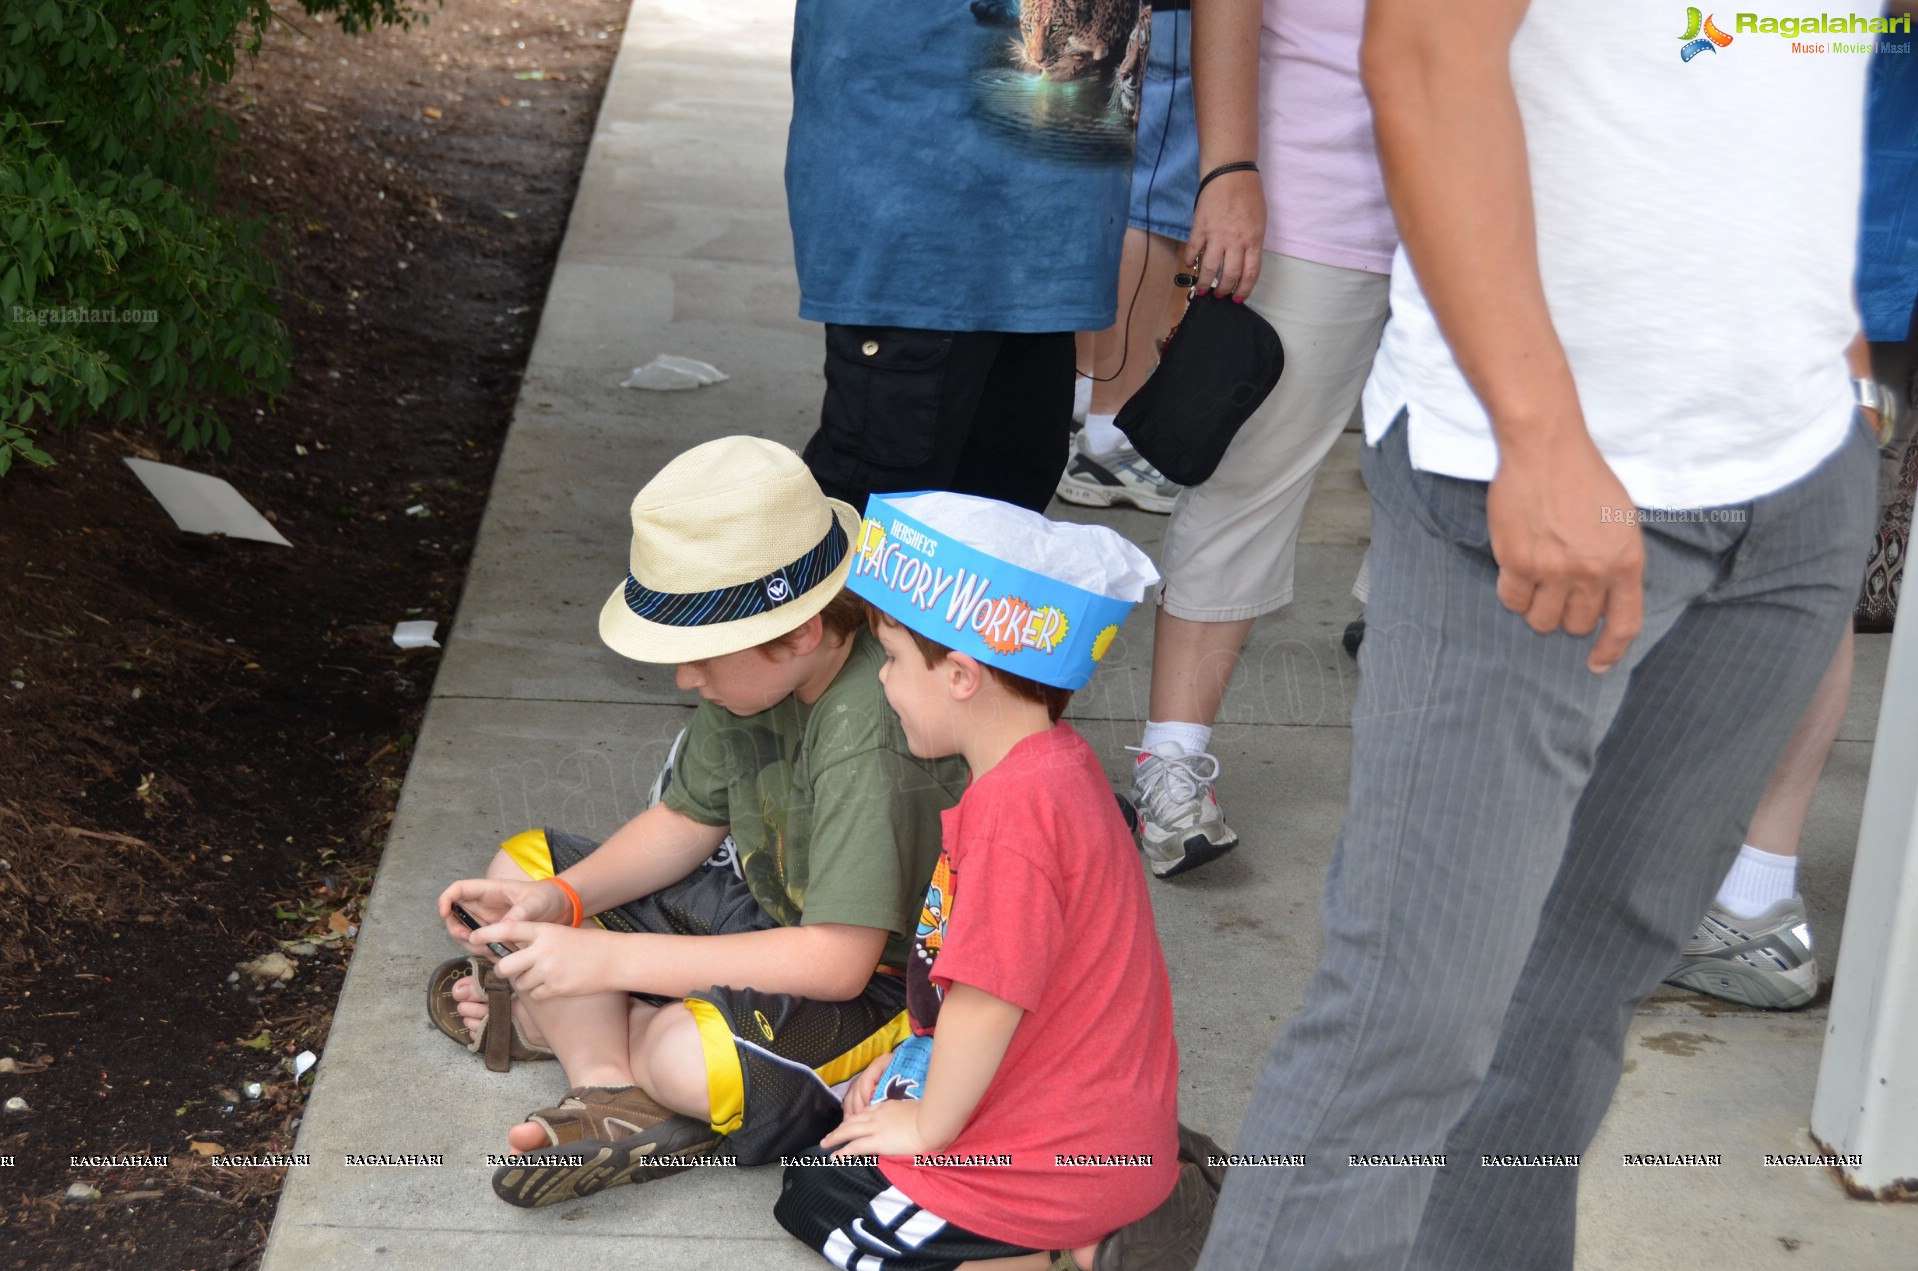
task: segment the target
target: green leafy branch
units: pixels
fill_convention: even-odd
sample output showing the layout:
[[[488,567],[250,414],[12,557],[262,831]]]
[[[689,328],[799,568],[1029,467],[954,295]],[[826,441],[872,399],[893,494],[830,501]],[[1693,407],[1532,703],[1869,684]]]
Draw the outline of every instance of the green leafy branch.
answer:
[[[20,458],[40,466],[52,461],[32,440],[35,426],[67,427],[96,416],[157,421],[185,450],[231,442],[215,400],[279,396],[290,386],[290,341],[274,296],[279,280],[261,245],[269,225],[259,217],[215,213],[219,159],[236,138],[236,127],[208,105],[213,88],[232,79],[240,51],[257,52],[264,32],[279,17],[265,0],[101,0],[88,4],[0,1],[0,475]],[[332,18],[348,33],[424,20],[424,11],[402,0],[301,0],[307,14]]]

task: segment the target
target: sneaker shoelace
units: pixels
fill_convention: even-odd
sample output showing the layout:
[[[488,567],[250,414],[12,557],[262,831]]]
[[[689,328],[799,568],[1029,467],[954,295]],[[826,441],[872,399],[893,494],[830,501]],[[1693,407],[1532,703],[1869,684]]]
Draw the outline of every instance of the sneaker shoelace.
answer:
[[[1166,757],[1140,747],[1126,746],[1126,751],[1147,757],[1137,766],[1138,786],[1155,820],[1162,823],[1171,818],[1168,814],[1202,799],[1205,790],[1219,776],[1220,766],[1215,756],[1204,752],[1176,757]]]

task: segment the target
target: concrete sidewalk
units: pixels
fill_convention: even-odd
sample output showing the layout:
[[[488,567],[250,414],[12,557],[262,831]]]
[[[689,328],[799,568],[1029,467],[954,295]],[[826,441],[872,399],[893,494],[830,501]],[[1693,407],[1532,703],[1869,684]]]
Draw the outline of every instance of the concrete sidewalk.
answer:
[[[789,105],[790,4],[744,0],[716,8],[669,0],[636,0],[604,103],[471,569],[298,1144],[313,1163],[290,1171],[265,1257],[267,1271],[382,1265],[422,1268],[522,1265],[812,1268],[821,1265],[772,1222],[777,1169],[701,1171],[551,1210],[518,1211],[492,1196],[484,1153],[505,1151],[504,1127],[561,1093],[557,1066],[531,1062],[499,1076],[431,1030],[421,1006],[428,970],[452,952],[432,907],[446,882],[477,873],[504,836],[541,823],[604,834],[635,813],[690,705],[664,669],[627,663],[597,641],[596,611],[624,570],[631,494],[678,451],[716,434],[751,431],[798,447],[812,430],[822,389],[820,331],[799,320],[781,173]],[[1346,593],[1366,540],[1366,506],[1349,435],[1322,476],[1301,552],[1298,602],[1258,627],[1217,733],[1222,799],[1246,846],[1205,871],[1152,890],[1178,1005],[1185,1119],[1231,1142],[1270,1038],[1299,1004],[1318,949],[1318,893],[1345,803],[1353,674],[1336,638],[1357,607]],[[1580,1268],[1909,1267],[1918,1244],[1918,1211],[1856,1204],[1822,1170],[1761,1168],[1761,1153],[1810,1150],[1807,1123],[1824,1010],[1766,1017],[1671,993],[1651,1002],[1637,1023],[1623,1088],[1583,1170]],[[1805,881],[1827,976],[1833,967],[1887,646],[1883,637],[1862,639],[1857,694],[1807,831]],[[1118,775],[1145,713],[1151,616],[1142,608],[1071,715]],[[625,371],[664,351],[710,360],[733,378],[698,392],[655,394],[616,388]],[[1722,1153],[1719,1169],[1623,1169],[1625,1152]],[[1100,518],[1155,551],[1163,519],[1119,512]],[[441,1155],[439,1167],[349,1167],[348,1154]]]

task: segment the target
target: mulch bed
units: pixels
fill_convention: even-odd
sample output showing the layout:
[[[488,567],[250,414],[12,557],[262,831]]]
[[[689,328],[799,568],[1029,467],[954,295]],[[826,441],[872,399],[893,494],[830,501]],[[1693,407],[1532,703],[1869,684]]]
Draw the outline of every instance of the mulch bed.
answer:
[[[436,651],[397,649],[392,626],[414,617],[449,624],[627,8],[621,0],[453,0],[423,27],[348,38],[292,9],[224,96],[246,151],[225,173],[225,198],[275,213],[296,384],[275,410],[230,404],[231,453],[183,456],[156,432],[99,423],[41,437],[58,466],[0,480],[0,555],[10,575],[0,612],[0,1096],[28,1103],[0,1122],[0,1266],[249,1267],[258,1264],[283,1171],[223,1166],[220,1158],[291,1151],[307,1087],[290,1068],[300,1051],[320,1052],[437,662]],[[182,534],[122,464],[133,455],[223,476],[276,524],[293,547]],[[74,1164],[72,1157],[166,1157],[161,1166]],[[238,966],[275,953],[286,962],[241,975]],[[68,1200],[73,1183],[98,1189],[99,1200]]]

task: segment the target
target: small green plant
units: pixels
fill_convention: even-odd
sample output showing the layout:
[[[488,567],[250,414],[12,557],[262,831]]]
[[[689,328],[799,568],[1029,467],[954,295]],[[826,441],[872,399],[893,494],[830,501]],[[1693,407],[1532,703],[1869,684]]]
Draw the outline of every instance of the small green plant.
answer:
[[[96,0],[92,3],[0,0],[0,475],[20,459],[43,465],[52,459],[32,442],[37,427],[68,426],[95,415],[156,420],[186,451],[231,440],[213,404],[217,398],[276,397],[290,384],[288,335],[274,295],[278,279],[261,246],[268,224],[262,217],[215,212],[217,162],[236,137],[235,125],[208,105],[213,87],[231,80],[239,53],[254,53],[277,16],[266,0]],[[300,0],[306,14],[331,18],[349,33],[425,19],[409,0]]]

